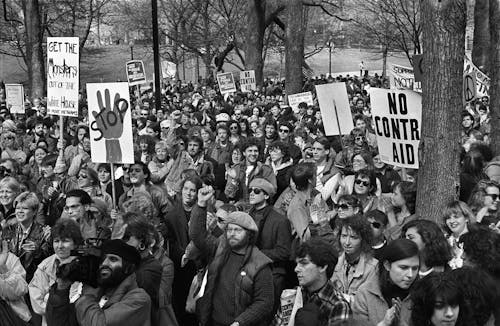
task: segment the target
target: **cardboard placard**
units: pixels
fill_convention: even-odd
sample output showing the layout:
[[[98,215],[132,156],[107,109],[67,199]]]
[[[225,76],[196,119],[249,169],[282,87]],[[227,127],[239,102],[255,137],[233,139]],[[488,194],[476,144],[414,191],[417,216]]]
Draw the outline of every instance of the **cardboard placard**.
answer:
[[[301,102],[305,102],[308,105],[312,106],[314,103],[312,93],[308,91],[308,92],[299,93],[290,95],[288,95],[288,104],[292,109],[296,114],[298,110],[298,106]]]
[[[248,93],[256,90],[255,72],[254,70],[251,70],[247,71],[241,71],[240,74],[240,83],[241,91],[245,93]]]
[[[354,127],[352,115],[349,103],[347,91],[345,83],[333,83],[318,85],[315,86],[322,117],[324,129],[327,136],[340,135],[340,134],[344,135],[349,134]]]
[[[236,88],[233,75],[230,71],[226,73],[221,73],[217,74],[217,79],[219,86],[220,93],[223,95],[236,92]]]
[[[139,85],[146,82],[146,75],[143,62],[140,60],[134,60],[126,63],[126,70],[128,82],[129,86],[134,86]]]
[[[10,113],[17,114],[25,114],[24,97],[24,88],[22,84],[5,84],[6,96],[6,103],[8,108],[10,105]]]

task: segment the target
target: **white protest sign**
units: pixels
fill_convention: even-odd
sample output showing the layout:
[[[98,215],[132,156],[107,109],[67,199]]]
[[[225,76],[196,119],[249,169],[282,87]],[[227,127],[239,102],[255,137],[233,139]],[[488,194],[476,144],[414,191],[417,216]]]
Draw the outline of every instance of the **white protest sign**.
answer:
[[[126,63],[126,72],[129,86],[133,86],[142,84],[142,83],[146,82],[146,75],[143,62],[140,60],[134,60]]]
[[[255,72],[254,70],[251,70],[247,71],[241,71],[240,74],[240,83],[241,91],[246,93],[251,92],[256,90]]]
[[[299,93],[290,95],[288,95],[288,104],[292,109],[296,114],[298,110],[298,106],[301,102],[305,102],[308,105],[314,105],[312,93],[308,91],[308,92]]]
[[[91,83],[87,84],[87,95],[91,144],[91,154],[92,162],[101,163],[134,163],[131,110],[129,91],[129,86],[127,82],[121,82],[119,83]]]
[[[408,89],[416,91],[421,92],[422,90],[421,82],[415,82],[414,72],[413,68],[409,67],[405,67],[400,65],[392,64],[390,67],[390,73],[389,75],[391,88],[400,89]]]
[[[474,100],[477,96],[476,77],[475,73],[471,72],[472,73],[468,73],[464,74],[463,79],[463,97],[464,103],[470,102],[470,101]]]
[[[389,164],[401,167],[419,169],[418,151],[421,131],[422,99],[421,94],[412,91],[404,90],[389,90],[385,89],[371,88],[370,92],[370,96],[372,107],[372,114],[380,157],[383,162]]]
[[[219,86],[220,93],[223,95],[236,92],[236,88],[233,75],[230,71],[226,73],[221,73],[217,74],[217,78]]]
[[[19,84],[5,84],[6,96],[6,103],[9,108],[10,105],[10,113],[19,114],[17,113],[23,114],[25,113],[24,98],[24,89],[23,85]]]
[[[342,134],[343,135],[349,134],[354,127],[347,91],[345,83],[333,83],[318,85],[315,86],[322,117],[324,129],[327,136],[338,135]],[[339,130],[339,125],[340,127],[340,133]]]
[[[47,110],[48,114],[78,117],[79,78],[79,41],[78,37],[47,37]]]
[[[469,74],[474,74],[475,76],[476,85],[477,89],[475,94],[478,99],[484,96],[489,96],[490,78],[486,75],[477,67],[473,63],[466,55],[464,58],[464,75]]]
[[[171,78],[171,79],[175,78],[177,70],[176,65],[176,64],[166,60],[161,62],[162,77],[165,78]]]

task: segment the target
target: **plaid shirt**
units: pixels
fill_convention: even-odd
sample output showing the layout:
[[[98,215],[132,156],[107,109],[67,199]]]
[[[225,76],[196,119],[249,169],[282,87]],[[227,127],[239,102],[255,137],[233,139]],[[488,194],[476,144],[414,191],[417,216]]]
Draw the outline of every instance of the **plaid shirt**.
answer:
[[[304,305],[311,302],[319,307],[319,314],[318,318],[319,322],[318,326],[331,326],[346,325],[351,320],[352,312],[349,303],[344,298],[340,292],[336,290],[332,282],[329,279],[324,286],[319,291],[312,293],[307,293],[303,288],[303,299]]]

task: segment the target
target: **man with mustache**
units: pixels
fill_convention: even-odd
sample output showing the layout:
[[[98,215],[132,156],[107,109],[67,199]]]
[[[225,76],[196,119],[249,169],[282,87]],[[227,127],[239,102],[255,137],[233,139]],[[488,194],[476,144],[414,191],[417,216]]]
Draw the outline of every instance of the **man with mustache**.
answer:
[[[59,278],[50,291],[46,310],[47,324],[55,326],[71,326],[75,325],[96,326],[132,325],[151,326],[151,300],[146,291],[138,287],[136,280],[135,271],[141,260],[140,252],[120,239],[106,241],[102,248],[102,260],[97,275],[98,289],[84,284],[81,295],[74,304],[69,302],[69,292],[71,281]]]
[[[209,185],[200,189],[198,193],[197,204],[193,209],[190,227],[190,236],[196,247],[206,253],[209,261],[207,279],[204,295],[197,302],[197,309],[200,325],[220,326],[225,325],[236,326],[267,325],[273,311],[273,301],[274,293],[271,266],[272,261],[257,248],[255,243],[258,232],[258,228],[251,216],[244,212],[230,212],[224,222],[224,234],[217,238],[209,234],[206,229],[207,205],[211,205],[214,200],[214,190]]]

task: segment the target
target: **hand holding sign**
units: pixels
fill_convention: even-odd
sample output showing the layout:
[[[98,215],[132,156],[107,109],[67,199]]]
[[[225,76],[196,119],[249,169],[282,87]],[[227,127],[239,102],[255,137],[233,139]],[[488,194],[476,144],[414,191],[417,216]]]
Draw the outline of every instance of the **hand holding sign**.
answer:
[[[96,142],[105,137],[106,147],[106,156],[108,162],[121,162],[122,158],[122,153],[119,140],[123,133],[123,128],[124,116],[128,108],[128,100],[121,98],[119,93],[115,94],[113,103],[111,100],[109,89],[105,89],[104,94],[104,104],[101,91],[97,91],[97,100],[100,112],[92,111],[92,113],[95,119],[91,124],[91,129],[100,132],[100,136],[94,139]]]

